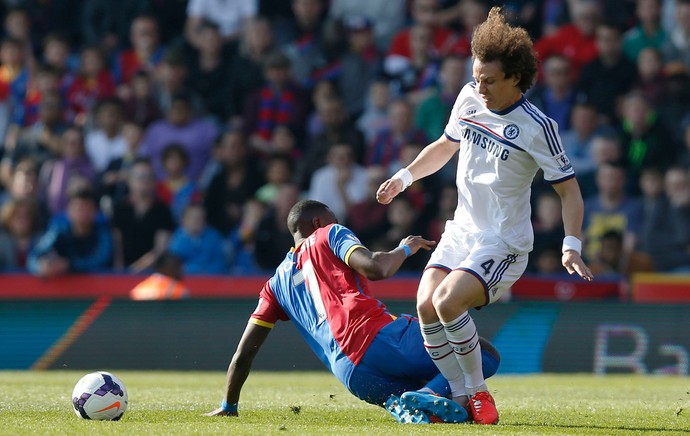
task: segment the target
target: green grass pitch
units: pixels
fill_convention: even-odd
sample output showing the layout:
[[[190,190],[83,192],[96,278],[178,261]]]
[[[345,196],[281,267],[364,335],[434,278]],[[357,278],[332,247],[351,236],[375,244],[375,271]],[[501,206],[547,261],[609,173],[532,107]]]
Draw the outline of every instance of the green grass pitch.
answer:
[[[279,435],[288,434],[313,435],[471,434],[578,435],[690,434],[690,378],[663,376],[638,376],[620,375],[601,377],[586,375],[499,376],[489,380],[502,418],[496,427],[466,424],[400,425],[381,408],[366,404],[350,395],[329,373],[321,372],[253,373],[245,385],[240,404],[240,418],[201,416],[218,405],[223,391],[224,372],[152,372],[112,371],[127,385],[130,406],[120,422],[80,420],[73,412],[70,398],[73,386],[85,371],[0,371],[0,435],[118,434],[133,435],[199,435],[214,434],[237,435]]]

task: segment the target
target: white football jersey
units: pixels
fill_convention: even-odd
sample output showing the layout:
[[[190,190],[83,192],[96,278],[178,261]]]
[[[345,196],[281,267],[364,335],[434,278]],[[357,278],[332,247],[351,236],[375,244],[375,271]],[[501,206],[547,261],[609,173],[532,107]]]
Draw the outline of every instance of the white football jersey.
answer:
[[[557,124],[523,97],[512,106],[501,112],[494,112],[487,109],[473,81],[463,87],[455,103],[448,123],[445,129],[445,136],[459,145],[459,159],[457,173],[458,203],[453,219],[467,232],[486,232],[496,235],[518,253],[531,252],[534,236],[530,219],[531,211],[530,202],[531,184],[538,169],[543,168],[545,181],[552,184],[561,182],[574,177],[574,171],[565,153],[559,137]]]

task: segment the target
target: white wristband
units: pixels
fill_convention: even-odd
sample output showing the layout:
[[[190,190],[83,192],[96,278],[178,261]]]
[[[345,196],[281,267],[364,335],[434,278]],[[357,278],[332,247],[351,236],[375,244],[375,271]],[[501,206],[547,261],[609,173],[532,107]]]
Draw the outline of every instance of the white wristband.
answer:
[[[563,241],[562,248],[562,254],[569,250],[573,250],[579,254],[581,254],[582,242],[577,238],[573,236],[566,236]]]
[[[413,182],[413,177],[409,170],[406,169],[408,168],[401,168],[397,173],[393,175],[392,179],[394,180],[397,179],[401,180],[403,184],[402,191],[403,191],[410,186]]]

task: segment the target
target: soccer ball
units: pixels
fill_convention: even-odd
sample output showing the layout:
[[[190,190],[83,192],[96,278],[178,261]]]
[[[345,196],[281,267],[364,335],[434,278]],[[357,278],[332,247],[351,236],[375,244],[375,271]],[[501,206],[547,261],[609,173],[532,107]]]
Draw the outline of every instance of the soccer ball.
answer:
[[[128,396],[126,388],[122,381],[109,372],[100,371],[85,375],[77,383],[73,391],[72,400],[74,410],[78,417],[83,419],[102,420],[119,420],[126,410],[128,403]]]

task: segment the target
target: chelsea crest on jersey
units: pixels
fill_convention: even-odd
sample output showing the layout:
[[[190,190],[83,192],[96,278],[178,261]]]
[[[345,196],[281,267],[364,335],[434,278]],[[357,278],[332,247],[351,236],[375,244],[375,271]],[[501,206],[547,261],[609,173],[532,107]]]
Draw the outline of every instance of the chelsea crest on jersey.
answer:
[[[475,83],[471,82],[463,87],[455,103],[445,131],[446,137],[459,145],[457,180],[459,197],[454,219],[468,232],[488,232],[496,235],[518,253],[526,253],[532,249],[533,232],[530,220],[530,187],[537,170],[542,168],[546,183],[556,184],[575,176],[574,171],[565,153],[559,137],[557,124],[523,97],[510,107],[500,112],[488,110],[475,88]]]

